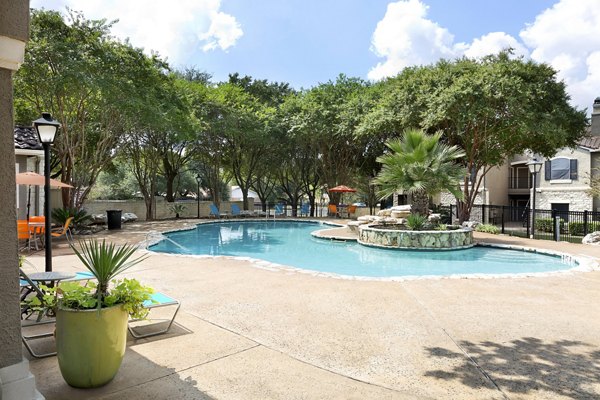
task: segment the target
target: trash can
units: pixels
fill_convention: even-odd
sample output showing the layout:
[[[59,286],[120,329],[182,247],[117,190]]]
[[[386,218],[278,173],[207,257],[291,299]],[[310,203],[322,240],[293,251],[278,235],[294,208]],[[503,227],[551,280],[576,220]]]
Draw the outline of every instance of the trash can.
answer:
[[[116,229],[121,229],[121,220],[122,210],[106,210],[107,216],[107,226],[109,230]]]

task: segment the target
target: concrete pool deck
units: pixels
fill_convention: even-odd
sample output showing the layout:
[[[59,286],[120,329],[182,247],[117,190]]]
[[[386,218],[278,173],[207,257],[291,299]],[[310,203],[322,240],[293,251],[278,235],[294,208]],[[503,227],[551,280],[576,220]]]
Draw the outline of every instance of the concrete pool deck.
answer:
[[[114,381],[102,388],[90,390],[71,389],[61,378],[55,357],[30,361],[40,392],[48,399],[361,399],[559,399],[600,398],[600,271],[567,273],[557,276],[489,279],[436,279],[390,282],[335,279],[287,271],[256,268],[246,261],[223,258],[196,258],[154,254],[126,274],[182,301],[182,308],[171,333],[143,340],[130,340],[124,363]],[[543,248],[600,259],[600,247],[477,234],[477,240]],[[118,243],[142,241],[149,230],[169,230],[197,220],[126,224],[122,231],[106,231],[96,235]],[[59,244],[54,257],[54,270],[81,270],[80,264],[64,245]],[[43,270],[43,252],[27,258]]]

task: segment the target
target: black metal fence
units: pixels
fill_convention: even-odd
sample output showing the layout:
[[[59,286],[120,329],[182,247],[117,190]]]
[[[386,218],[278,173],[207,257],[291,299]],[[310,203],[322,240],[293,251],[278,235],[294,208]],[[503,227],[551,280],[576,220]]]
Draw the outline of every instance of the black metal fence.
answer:
[[[568,211],[535,209],[535,218],[534,211],[528,207],[499,206],[487,205],[475,205],[472,210],[470,220],[497,226],[503,234],[524,237],[531,237],[540,239],[580,243],[583,237],[589,233],[600,230],[600,212],[588,211]],[[456,223],[458,219],[456,212],[456,205],[440,206],[440,210],[446,223]]]

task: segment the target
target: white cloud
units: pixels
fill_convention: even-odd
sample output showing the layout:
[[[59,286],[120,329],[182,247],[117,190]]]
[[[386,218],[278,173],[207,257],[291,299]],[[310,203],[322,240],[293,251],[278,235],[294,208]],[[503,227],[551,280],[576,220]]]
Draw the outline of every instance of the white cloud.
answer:
[[[492,32],[474,40],[470,45],[460,44],[455,48],[459,49],[464,48],[464,55],[470,58],[479,58],[490,54],[494,54],[511,47],[515,56],[528,56],[529,52],[525,46],[512,36],[502,32]]]
[[[204,51],[212,50],[218,47],[225,50],[234,45],[238,39],[243,35],[243,32],[240,25],[233,16],[220,12],[219,12],[212,15],[211,24],[207,32],[199,35],[200,40],[207,41],[207,44],[202,47]]]
[[[515,56],[528,55],[528,50],[515,38],[503,32],[494,32],[475,39],[470,43],[454,43],[454,36],[445,28],[426,18],[429,6],[420,0],[402,0],[389,4],[385,15],[382,20],[378,23],[372,38],[371,50],[380,57],[384,57],[385,61],[379,63],[368,72],[369,79],[378,79],[396,74],[408,66],[434,63],[441,58],[451,59],[464,55],[475,58],[497,53],[506,48],[513,48]]]
[[[492,32],[475,39],[470,43],[455,43],[452,33],[435,22],[427,19],[428,6],[422,0],[402,0],[389,4],[385,16],[378,24],[373,34],[371,50],[379,56],[385,58],[368,72],[369,79],[379,79],[397,74],[407,66],[433,63],[442,58],[455,58],[463,55],[476,58],[495,53],[508,47],[513,48],[516,56],[530,57],[535,61],[548,63],[558,70],[558,78],[564,79],[573,104],[581,108],[590,108],[593,99],[600,94],[600,8],[597,0],[561,0],[537,16],[534,22],[526,26],[519,34],[520,40],[504,32]]]
[[[407,66],[428,64],[444,57],[448,58],[456,55],[452,45],[454,38],[446,29],[425,18],[429,7],[418,0],[408,0],[389,4],[384,18],[378,23],[372,38],[371,50],[381,57],[386,57],[385,61],[377,64],[368,74],[370,79],[377,79],[397,73]]]
[[[85,1],[69,0],[53,0],[52,9],[64,11],[66,6],[78,11],[82,11],[87,18],[94,19],[105,18],[109,20],[120,20],[112,29],[113,34],[122,39],[128,38],[134,46],[143,47],[147,52],[156,51],[170,60],[179,63],[185,62],[189,55],[199,49],[205,51],[217,49],[226,50],[235,45],[237,41],[244,33],[235,17],[220,11],[220,0],[188,0],[166,1],[130,0],[89,0]],[[43,7],[47,3],[41,0],[32,0],[32,7]]]
[[[598,0],[561,0],[554,5],[537,16],[534,22],[521,31],[520,36],[526,45],[532,49],[531,58],[536,61],[548,63],[558,70],[558,77],[564,80],[572,97],[573,104],[590,109],[594,98],[600,95],[600,72],[598,68],[600,60],[600,9]]]

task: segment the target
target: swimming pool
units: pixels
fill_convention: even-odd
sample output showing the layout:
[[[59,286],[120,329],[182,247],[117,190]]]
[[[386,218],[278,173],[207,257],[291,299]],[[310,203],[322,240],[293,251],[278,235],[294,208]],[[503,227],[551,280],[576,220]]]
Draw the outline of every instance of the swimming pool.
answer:
[[[523,251],[477,246],[469,249],[449,251],[418,251],[381,249],[364,246],[354,242],[338,242],[314,238],[310,232],[328,227],[324,224],[293,221],[230,221],[232,222],[200,224],[194,229],[164,234],[168,238],[150,247],[150,251],[183,254],[237,256],[253,258],[302,269],[348,276],[375,277],[438,276],[478,274],[501,274],[534,273],[564,270],[571,267],[559,257]]]

